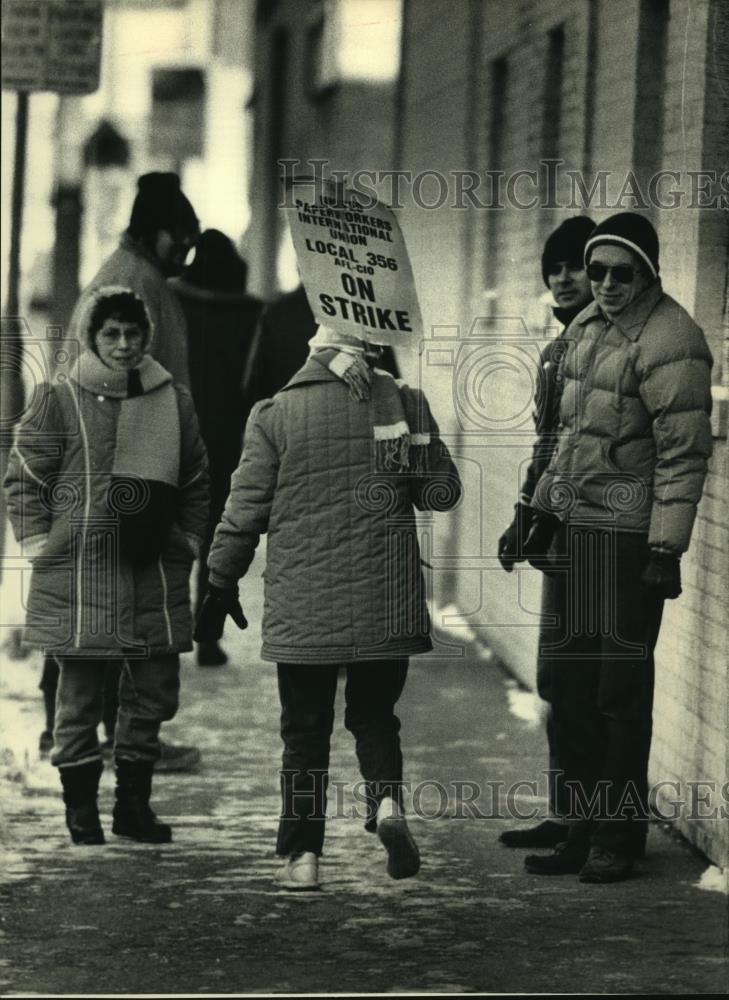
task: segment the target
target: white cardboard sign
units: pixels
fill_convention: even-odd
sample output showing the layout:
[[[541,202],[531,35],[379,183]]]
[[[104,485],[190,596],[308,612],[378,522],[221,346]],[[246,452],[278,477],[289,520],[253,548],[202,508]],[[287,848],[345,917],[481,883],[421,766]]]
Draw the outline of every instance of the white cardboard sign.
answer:
[[[391,208],[379,202],[373,206],[371,197],[327,182],[306,180],[291,182],[290,202],[286,210],[301,276],[312,311],[319,324],[381,345],[404,346],[422,336],[422,322],[408,253],[398,221]]]

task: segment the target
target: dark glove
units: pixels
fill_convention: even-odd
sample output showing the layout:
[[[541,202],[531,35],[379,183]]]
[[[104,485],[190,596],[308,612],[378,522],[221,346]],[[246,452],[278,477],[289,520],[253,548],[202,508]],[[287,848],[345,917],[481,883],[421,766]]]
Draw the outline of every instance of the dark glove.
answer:
[[[555,515],[539,511],[534,516],[531,528],[522,549],[524,555],[531,566],[549,575],[554,573],[554,566],[548,557],[548,553],[555,535],[560,525],[560,520]]]
[[[650,558],[642,576],[642,581],[644,585],[652,590],[656,595],[668,600],[677,598],[682,593],[680,567],[680,557],[673,553],[651,548]]]
[[[499,539],[498,546],[498,557],[503,569],[508,572],[512,572],[515,563],[524,561],[526,557],[523,553],[523,546],[528,534],[534,515],[533,509],[524,503],[519,502],[515,506],[515,515],[513,521]]]
[[[229,614],[240,630],[246,629],[248,624],[239,601],[237,587],[232,589],[223,589],[208,585],[207,592],[198,615],[193,636],[194,640],[198,642],[209,642],[216,641],[222,637],[225,619]]]

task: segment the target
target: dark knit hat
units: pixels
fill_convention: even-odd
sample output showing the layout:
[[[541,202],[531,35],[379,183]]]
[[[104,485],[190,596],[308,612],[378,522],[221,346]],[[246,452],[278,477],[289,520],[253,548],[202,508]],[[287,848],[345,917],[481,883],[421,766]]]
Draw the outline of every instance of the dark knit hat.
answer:
[[[174,173],[153,172],[140,176],[137,183],[138,191],[132,209],[128,232],[133,238],[142,238],[152,235],[160,230],[166,230],[172,233],[181,232],[187,235],[197,236],[199,229],[198,219],[189,201],[181,190],[179,176]]]
[[[244,293],[246,289],[248,268],[246,263],[238,253],[232,241],[223,233],[215,229],[209,229],[202,234],[196,243],[194,259],[183,271],[181,277],[183,281],[198,288],[218,292]]]
[[[585,247],[585,265],[589,263],[594,248],[601,244],[610,244],[627,248],[637,255],[653,277],[657,277],[659,270],[659,242],[657,233],[651,222],[645,217],[633,212],[623,212],[610,217],[596,226]]]
[[[551,265],[564,261],[577,262],[582,264],[585,245],[596,224],[588,216],[576,216],[567,219],[549,235],[545,243],[542,255],[542,274],[544,282],[548,285],[548,271]]]

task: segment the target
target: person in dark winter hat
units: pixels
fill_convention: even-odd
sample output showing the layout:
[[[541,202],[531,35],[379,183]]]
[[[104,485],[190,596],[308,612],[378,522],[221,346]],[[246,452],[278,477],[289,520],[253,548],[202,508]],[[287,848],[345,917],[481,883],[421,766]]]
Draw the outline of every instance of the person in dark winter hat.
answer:
[[[532,458],[522,484],[513,520],[499,540],[498,555],[503,568],[510,573],[515,564],[527,560],[523,549],[534,515],[531,502],[537,482],[551,459],[556,442],[562,381],[558,370],[567,346],[565,332],[570,323],[592,300],[592,290],[584,268],[584,248],[596,225],[588,216],[575,216],[565,220],[547,237],[541,259],[542,278],[554,297],[553,315],[563,326],[557,336],[541,352],[535,399],[535,425],[537,436],[532,451]],[[549,783],[550,816],[535,826],[503,831],[499,840],[508,847],[552,847],[566,839],[568,830],[563,817],[566,813],[566,802],[557,801],[559,789],[553,778]],[[550,663],[540,656],[537,666],[537,686],[540,697],[550,704]],[[546,724],[549,752],[550,776],[559,772],[559,762],[555,743],[551,713],[548,708]],[[545,576],[542,595],[542,611],[547,621],[552,603],[552,580]]]
[[[712,357],[701,329],[675,300],[664,292],[659,275],[659,240],[650,221],[627,211],[607,219],[595,228],[585,246],[585,265],[595,300],[568,327],[556,450],[537,483],[531,503],[533,519],[523,550],[532,565],[554,575],[551,624],[542,626],[539,655],[549,660],[552,725],[561,774],[558,781],[570,799],[569,835],[552,855],[526,857],[527,871],[542,875],[577,873],[583,882],[612,882],[628,878],[644,844],[648,814],[647,773],[651,739],[655,649],[665,600],[677,599],[681,592],[680,560],[689,543],[712,448],[710,419]]]
[[[171,375],[146,352],[153,329],[143,301],[129,288],[108,285],[89,299],[82,329],[86,346],[73,373],[66,380],[40,386],[38,405],[29,408],[18,428],[5,482],[8,513],[18,541],[33,565],[23,641],[55,659],[61,672],[56,700],[52,763],[59,769],[69,831],[74,844],[92,845],[105,843],[96,800],[103,761],[97,735],[108,665],[118,663],[120,677],[113,750],[117,781],[112,833],[148,843],[167,843],[172,837],[169,825],[159,822],[150,806],[152,772],[160,754],[159,725],[174,716],[178,705],[180,653],[192,647],[189,572],[204,533],[208,506],[207,460],[189,391],[174,384]]]
[[[138,190],[133,206],[127,232],[134,240],[138,240],[157,260],[161,269],[170,276],[179,273],[199,231],[199,222],[191,204],[182,191],[179,177],[174,173],[162,173],[154,172],[139,177]]]
[[[186,317],[192,393],[203,439],[207,448],[210,468],[210,513],[206,535],[198,560],[196,595],[196,615],[207,588],[207,558],[214,531],[221,517],[230,488],[230,479],[239,461],[246,415],[242,386],[243,375],[262,305],[259,299],[246,294],[247,266],[228,237],[218,230],[210,229],[203,233],[196,244],[194,258],[179,278],[171,279],[170,284],[178,296]],[[199,666],[220,666],[227,662],[227,657],[217,641],[198,644],[197,657]]]
[[[199,224],[192,206],[181,190],[178,176],[173,173],[149,173],[140,177],[128,227],[117,250],[108,258],[80,297],[70,321],[70,334],[82,340],[81,324],[90,298],[99,287],[111,285],[124,285],[143,298],[152,320],[153,336],[150,350],[154,358],[170,372],[178,383],[189,385],[189,373],[184,315],[177,299],[167,286],[166,278],[180,272],[189,253],[199,235]]]

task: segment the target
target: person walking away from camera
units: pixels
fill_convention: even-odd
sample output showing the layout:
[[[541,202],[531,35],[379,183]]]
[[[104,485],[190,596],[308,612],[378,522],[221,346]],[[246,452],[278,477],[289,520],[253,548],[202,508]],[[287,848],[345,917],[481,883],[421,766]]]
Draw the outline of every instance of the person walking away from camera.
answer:
[[[167,278],[179,273],[199,233],[198,220],[190,203],[181,190],[178,175],[171,173],[149,173],[140,177],[128,227],[117,249],[105,262],[80,297],[69,323],[70,336],[84,344],[84,324],[89,305],[101,287],[112,285],[129,288],[143,300],[150,314],[153,334],[149,352],[173,377],[178,384],[190,386],[185,317],[177,298],[168,286]],[[50,753],[53,745],[53,725],[59,669],[53,658],[46,658],[40,685],[44,699],[46,723],[39,742],[41,754]],[[162,754],[155,766],[156,771],[185,771],[195,768],[200,762],[199,748],[162,742]],[[117,665],[109,665],[104,703],[105,753],[111,753],[118,704],[117,692],[119,681]]]
[[[69,831],[74,844],[100,844],[105,842],[97,807],[97,791],[103,763],[97,736],[107,664],[120,664],[119,705],[114,736],[116,791],[112,832],[143,842],[163,843],[172,839],[169,825],[159,822],[149,804],[161,722],[173,718],[178,705],[179,653],[192,648],[189,579],[193,559],[204,536],[208,500],[207,462],[190,393],[147,353],[152,336],[150,317],[142,300],[130,290],[113,286],[100,289],[90,302],[85,327],[86,347],[73,374],[66,381],[44,385],[19,426],[5,483],[9,516],[22,550],[33,562],[25,631],[25,643],[55,658],[60,669],[52,762],[59,770]]]
[[[181,303],[186,319],[192,393],[203,439],[208,453],[210,480],[210,512],[207,533],[198,558],[194,617],[196,616],[207,588],[207,557],[215,528],[220,520],[230,489],[230,479],[239,462],[246,416],[241,386],[244,370],[262,305],[260,300],[246,293],[248,267],[228,237],[218,230],[210,229],[203,233],[196,244],[194,260],[183,271],[181,277],[171,279],[170,283]],[[217,641],[197,645],[197,661],[200,666],[219,666],[227,663],[227,656]]]
[[[648,821],[647,769],[651,739],[655,649],[664,602],[681,594],[680,557],[688,547],[712,447],[710,422],[712,357],[701,329],[678,303],[663,291],[659,274],[659,240],[649,220],[627,211],[598,224],[585,246],[585,261],[595,300],[569,325],[557,449],[535,490],[532,506],[537,510],[524,549],[532,565],[554,573],[556,624],[543,630],[541,655],[551,661],[551,708],[559,762],[570,803],[569,838],[549,856],[529,855],[524,861],[529,872],[546,875],[576,873],[583,882],[615,882],[631,875],[638,829]]]
[[[201,640],[217,638],[227,613],[243,628],[245,621],[237,596],[237,583],[250,566],[260,534],[268,534],[262,657],[277,664],[283,744],[282,811],[275,850],[285,861],[279,883],[288,890],[318,888],[318,861],[324,842],[327,785],[334,702],[339,667],[346,668],[345,727],[354,734],[360,769],[368,790],[367,830],[377,832],[388,853],[388,872],[394,879],[414,876],[419,869],[419,854],[404,817],[402,798],[402,758],[395,706],[405,686],[409,657],[432,649],[413,509],[447,510],[455,506],[461,495],[460,480],[423,393],[398,382],[375,366],[380,350],[362,339],[320,327],[311,342],[309,359],[280,393],[253,408],[246,430],[243,455],[209,556],[210,584],[195,632]]]
[[[541,352],[535,398],[535,422],[536,438],[515,509],[515,518],[499,539],[497,556],[506,572],[512,572],[514,565],[526,561],[523,546],[531,526],[534,513],[531,503],[537,482],[549,463],[556,445],[562,382],[560,365],[567,347],[566,330],[575,317],[592,301],[592,289],[585,270],[584,249],[595,222],[585,216],[576,216],[566,220],[550,234],[544,245],[541,262],[542,276],[554,299],[553,315],[562,328]],[[560,768],[554,737],[550,701],[550,661],[539,656],[537,664],[537,691],[547,705],[546,729],[549,753],[549,798],[550,816],[533,827],[510,829],[501,833],[499,841],[509,847],[552,847],[567,839],[568,828],[564,820],[567,804],[556,800],[558,786],[555,780]],[[550,620],[555,597],[552,577],[544,576],[542,593],[542,613],[544,620]]]

